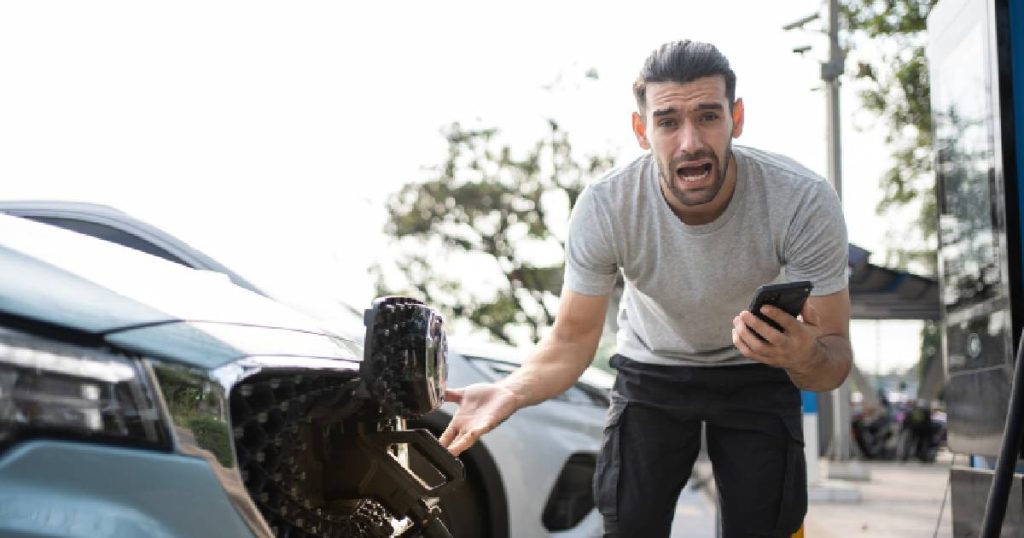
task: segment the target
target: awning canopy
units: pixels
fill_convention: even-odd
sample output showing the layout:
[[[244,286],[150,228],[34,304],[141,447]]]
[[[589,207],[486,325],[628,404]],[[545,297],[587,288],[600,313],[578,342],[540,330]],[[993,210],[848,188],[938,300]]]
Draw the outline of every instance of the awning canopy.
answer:
[[[852,307],[851,318],[856,319],[909,319],[936,320],[940,319],[940,308],[938,284],[936,280],[902,271],[882,267],[867,263],[871,252],[851,244],[849,248],[849,258],[850,274],[849,285]]]

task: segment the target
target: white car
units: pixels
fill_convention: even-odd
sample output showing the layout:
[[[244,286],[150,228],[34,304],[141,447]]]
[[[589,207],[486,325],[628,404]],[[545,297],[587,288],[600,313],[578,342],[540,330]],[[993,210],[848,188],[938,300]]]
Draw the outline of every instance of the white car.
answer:
[[[440,499],[449,528],[455,537],[530,538],[555,537],[571,538],[600,536],[602,525],[592,497],[592,480],[600,444],[613,376],[591,367],[570,390],[555,399],[521,410],[461,456],[468,475],[465,484]],[[60,201],[0,202],[0,212],[55,225],[134,248],[190,267],[222,273],[239,286],[268,295],[242,276],[169,234],[108,206]],[[456,387],[499,379],[515,368],[523,352],[496,345],[461,346],[453,340],[448,359],[448,386]],[[410,427],[425,427],[440,436],[456,407],[448,403],[441,409],[409,423]],[[409,454],[414,466],[418,455]],[[361,320],[355,322],[361,335]]]
[[[602,523],[593,501],[592,482],[609,401],[608,393],[614,379],[613,375],[591,367],[576,384],[557,398],[519,411],[469,449],[464,457],[469,485],[478,490],[472,494],[481,501],[505,496],[505,503],[490,501],[488,511],[505,507],[504,514],[493,514],[498,521],[507,518],[508,537],[588,537],[601,536]],[[450,341],[448,386],[458,387],[502,378],[518,366],[522,352],[509,347],[493,345],[463,345]],[[473,507],[469,502],[462,508],[443,503],[446,513],[451,515],[453,526],[457,528],[470,516],[463,509]],[[449,403],[433,414],[438,422],[433,429],[446,422],[457,407]],[[494,462],[494,469],[472,468],[488,460]]]

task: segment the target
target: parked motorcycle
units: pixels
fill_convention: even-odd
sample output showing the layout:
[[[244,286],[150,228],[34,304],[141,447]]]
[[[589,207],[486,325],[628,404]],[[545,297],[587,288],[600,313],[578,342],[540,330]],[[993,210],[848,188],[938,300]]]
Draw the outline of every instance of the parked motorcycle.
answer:
[[[906,462],[912,455],[923,462],[934,462],[938,451],[945,438],[945,414],[940,411],[933,410],[928,402],[920,400],[911,405],[910,409],[904,414],[898,451],[901,459]]]
[[[922,401],[907,403],[891,403],[883,398],[881,407],[874,409],[866,409],[854,415],[851,426],[854,439],[861,454],[865,459],[886,460],[899,459],[905,461],[913,456],[923,462],[934,462],[939,449],[945,441],[946,431],[944,412],[932,409],[928,402]]]

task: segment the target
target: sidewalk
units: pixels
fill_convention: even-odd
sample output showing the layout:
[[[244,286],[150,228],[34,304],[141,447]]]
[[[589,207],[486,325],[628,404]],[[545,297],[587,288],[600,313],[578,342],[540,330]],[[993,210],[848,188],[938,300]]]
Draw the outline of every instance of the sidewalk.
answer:
[[[839,486],[856,488],[860,495],[859,502],[810,502],[804,526],[804,538],[849,538],[853,537],[890,538],[952,538],[951,514],[948,495],[943,506],[943,498],[947,488],[951,457],[949,453],[940,453],[938,461],[929,465],[915,461],[901,462],[863,461],[863,465],[869,470],[870,480],[863,482],[841,482]],[[714,537],[715,510],[712,480],[709,487],[694,491],[688,486],[680,498],[671,538]],[[696,469],[700,477],[710,476],[710,462],[698,460]],[[826,463],[822,461],[821,476],[827,476]]]
[[[950,453],[940,453],[938,460],[930,465],[916,461],[900,462],[884,462],[868,461],[862,462],[870,473],[870,480],[865,482],[848,482],[859,490],[862,499],[856,503],[811,503],[805,521],[805,538],[845,538],[861,536],[875,538],[952,538],[950,499],[947,494],[943,505],[943,498],[947,488],[951,457]],[[822,476],[827,474],[823,465]]]

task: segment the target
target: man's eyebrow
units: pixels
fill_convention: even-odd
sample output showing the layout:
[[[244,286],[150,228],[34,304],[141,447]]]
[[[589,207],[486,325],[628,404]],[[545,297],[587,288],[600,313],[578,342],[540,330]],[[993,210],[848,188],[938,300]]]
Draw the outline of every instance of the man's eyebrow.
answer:
[[[695,108],[696,110],[701,111],[707,110],[722,111],[724,110],[724,106],[720,103],[716,102],[705,102],[703,103],[698,103]],[[674,115],[679,111],[674,107],[664,107],[666,108],[657,109],[652,112],[652,116],[655,118],[665,116]]]

